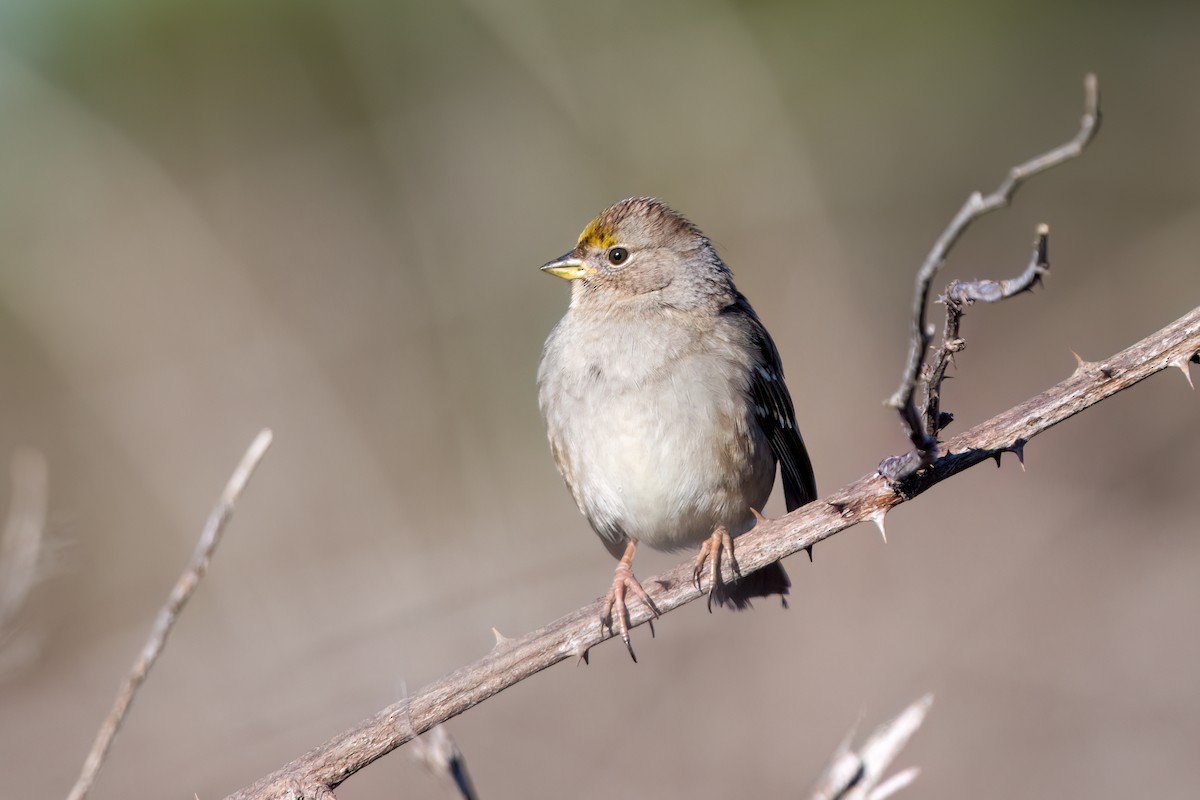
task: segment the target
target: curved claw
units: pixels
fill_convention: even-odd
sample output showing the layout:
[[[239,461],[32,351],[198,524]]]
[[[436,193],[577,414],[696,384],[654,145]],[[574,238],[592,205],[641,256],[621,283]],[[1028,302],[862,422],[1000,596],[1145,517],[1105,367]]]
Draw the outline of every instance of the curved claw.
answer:
[[[698,592],[702,590],[701,582],[701,578],[705,561],[709,558],[711,549],[711,538],[702,544],[698,553],[694,560],[693,575],[693,584]]]
[[[736,578],[741,578],[742,575],[734,554],[733,540],[726,527],[722,525],[702,544],[694,562],[693,579],[697,590],[701,590],[701,576],[705,562],[709,560],[709,594],[706,606],[711,614],[713,588],[718,586],[720,578],[720,567],[721,551],[725,552],[732,570]],[[755,510],[751,509],[759,520],[764,519]]]
[[[604,608],[600,617],[601,631],[606,625],[610,634],[619,634],[626,646],[633,661],[637,663],[629,634],[630,618],[626,600],[627,593],[631,592],[651,611],[653,618],[657,619],[661,615],[650,597],[633,574],[631,565],[637,542],[631,542],[615,570],[613,582],[604,599]],[[651,624],[652,637],[653,628]]]

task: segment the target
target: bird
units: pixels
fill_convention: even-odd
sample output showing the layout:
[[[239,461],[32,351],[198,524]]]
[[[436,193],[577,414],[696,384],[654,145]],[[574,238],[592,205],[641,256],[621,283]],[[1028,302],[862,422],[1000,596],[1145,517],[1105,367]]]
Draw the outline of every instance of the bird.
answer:
[[[634,196],[610,206],[585,227],[573,249],[539,268],[572,284],[568,309],[546,339],[537,374],[538,399],[554,461],[578,508],[618,564],[604,601],[600,624],[611,632],[614,622],[633,660],[627,597],[637,597],[657,618],[659,610],[633,573],[632,564],[639,543],[664,552],[699,547],[692,574],[699,589],[707,561],[710,604],[745,609],[753,598],[787,595],[791,582],[779,561],[742,576],[734,556],[734,539],[754,526],[774,486],[778,463],[788,512],[817,498],[813,468],[798,427],[777,347],[710,240],[696,225],[659,199]],[[734,580],[726,584],[719,569],[722,551],[733,569]]]

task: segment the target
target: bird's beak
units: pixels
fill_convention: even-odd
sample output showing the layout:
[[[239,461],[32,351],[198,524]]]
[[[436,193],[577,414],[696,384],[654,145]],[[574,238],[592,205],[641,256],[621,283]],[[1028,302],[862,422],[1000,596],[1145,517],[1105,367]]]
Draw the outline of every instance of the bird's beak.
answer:
[[[547,263],[540,268],[544,272],[569,281],[573,281],[584,277],[590,273],[591,269],[579,258],[575,254],[574,250]]]

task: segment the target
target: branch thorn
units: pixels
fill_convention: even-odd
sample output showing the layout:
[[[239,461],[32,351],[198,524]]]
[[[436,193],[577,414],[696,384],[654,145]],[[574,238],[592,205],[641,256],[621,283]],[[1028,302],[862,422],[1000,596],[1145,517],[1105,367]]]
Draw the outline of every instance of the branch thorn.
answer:
[[[872,514],[870,518],[878,528],[884,543],[887,544],[887,535],[885,521],[887,510],[885,509],[881,509]]]
[[[1190,374],[1189,359],[1181,355],[1180,357],[1167,363],[1169,366],[1177,368],[1182,372],[1190,387],[1194,390],[1195,388],[1192,378]]]
[[[1101,369],[1100,365],[1095,362],[1091,362],[1086,360],[1075,351],[1071,351],[1077,363],[1074,374],[1085,374],[1096,369]],[[1110,373],[1107,377],[1111,377]]]
[[[1024,451],[1024,446],[1027,440],[1021,439],[1017,439],[1009,449],[1012,452],[1016,455],[1021,467],[1023,473],[1025,472]]]
[[[514,640],[509,637],[507,637],[500,633],[496,627],[491,628],[495,641],[494,649],[500,648],[509,644]]]

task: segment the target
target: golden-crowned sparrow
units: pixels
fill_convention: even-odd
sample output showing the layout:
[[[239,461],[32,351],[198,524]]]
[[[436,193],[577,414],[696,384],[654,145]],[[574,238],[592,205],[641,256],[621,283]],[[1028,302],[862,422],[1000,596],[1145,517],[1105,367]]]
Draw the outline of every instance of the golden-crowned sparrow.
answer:
[[[726,586],[720,579],[720,550],[733,560],[732,538],[750,529],[774,486],[776,462],[780,462],[788,511],[816,498],[812,467],[800,435],[775,344],[706,236],[686,218],[654,198],[629,198],[607,209],[584,229],[574,249],[540,268],[573,284],[569,309],[547,338],[538,374],[539,400],[554,460],[578,506],[610,552],[620,559],[602,618],[611,628],[614,617],[623,639],[629,646],[626,594],[630,591],[658,614],[630,566],[639,541],[661,551],[701,545],[694,572],[698,585],[705,560],[710,561],[710,602],[745,608],[751,598],[787,593],[790,581],[778,561]]]

